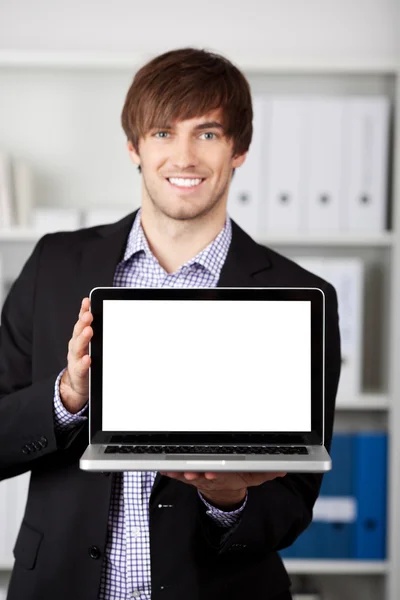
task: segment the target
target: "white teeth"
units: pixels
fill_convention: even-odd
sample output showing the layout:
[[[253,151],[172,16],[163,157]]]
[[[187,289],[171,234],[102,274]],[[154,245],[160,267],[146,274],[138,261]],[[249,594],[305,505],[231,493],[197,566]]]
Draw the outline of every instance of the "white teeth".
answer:
[[[173,178],[169,178],[169,181],[173,184],[177,186],[184,187],[190,187],[198,185],[201,183],[202,179],[193,179]]]

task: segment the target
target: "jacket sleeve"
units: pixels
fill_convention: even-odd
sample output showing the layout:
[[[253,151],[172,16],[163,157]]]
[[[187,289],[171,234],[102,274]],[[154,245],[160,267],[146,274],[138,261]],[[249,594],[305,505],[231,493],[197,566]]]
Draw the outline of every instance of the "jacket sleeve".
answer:
[[[1,316],[0,339],[0,480],[15,476],[30,470],[47,459],[49,454],[64,450],[69,447],[83,425],[76,428],[60,441],[56,439],[53,411],[54,388],[58,373],[53,374],[42,381],[32,382],[32,358],[33,320],[35,300],[35,286],[42,249],[46,239],[45,235],[38,243],[12,287],[4,304]]]
[[[314,505],[319,493],[323,475],[316,473],[299,474],[291,473],[285,476],[248,489],[248,500],[239,523],[232,528],[231,535],[224,540],[217,529],[203,520],[203,528],[211,545],[218,546],[219,553],[224,553],[233,547],[243,552],[267,552],[279,550],[291,545],[296,539],[310,524]],[[332,285],[325,284],[326,319],[325,334],[325,447],[330,451],[333,429],[335,404],[340,372],[341,357],[337,297],[336,292]]]

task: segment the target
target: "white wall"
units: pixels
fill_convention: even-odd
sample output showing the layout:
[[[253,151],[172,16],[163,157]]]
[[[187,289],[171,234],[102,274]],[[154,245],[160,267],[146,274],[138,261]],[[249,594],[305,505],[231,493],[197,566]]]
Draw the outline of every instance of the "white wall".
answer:
[[[187,0],[83,0],[0,0],[0,50],[73,51],[118,51],[154,53],[185,45],[193,45],[230,53],[232,59],[261,53],[279,62],[294,55],[299,60],[308,60],[317,55],[327,62],[341,59],[385,62],[392,61],[395,55],[398,35],[397,25],[398,0],[202,0],[198,3],[192,3]]]

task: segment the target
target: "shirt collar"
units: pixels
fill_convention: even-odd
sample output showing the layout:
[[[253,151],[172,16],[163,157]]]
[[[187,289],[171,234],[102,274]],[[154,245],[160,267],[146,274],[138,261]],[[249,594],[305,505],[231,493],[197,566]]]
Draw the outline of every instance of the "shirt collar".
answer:
[[[226,258],[232,238],[232,226],[230,217],[227,215],[224,226],[216,238],[205,248],[194,257],[186,262],[181,268],[196,264],[200,265],[214,275],[219,276]],[[123,262],[128,260],[136,254],[143,252],[147,258],[158,262],[151,251],[149,246],[141,224],[141,209],[139,209],[129,234],[123,260]]]

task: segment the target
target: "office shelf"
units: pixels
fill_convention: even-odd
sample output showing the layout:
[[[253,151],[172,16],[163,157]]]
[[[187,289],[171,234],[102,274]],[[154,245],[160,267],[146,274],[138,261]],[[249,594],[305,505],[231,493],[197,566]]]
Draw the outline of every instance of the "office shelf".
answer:
[[[231,52],[230,57],[243,71],[251,73],[275,73],[280,74],[284,73],[349,74],[392,74],[396,72],[398,66],[395,60],[389,57],[374,59],[365,56],[353,57],[344,57],[342,61],[338,61],[337,57],[317,55],[314,53],[309,56],[293,56],[293,54],[279,57],[273,56],[269,57],[256,54],[245,56],[241,53],[236,56],[235,52]],[[141,65],[154,56],[149,53],[112,52],[108,53],[96,52],[40,52],[14,51],[1,50],[0,55],[0,67],[25,68],[47,68],[102,69],[108,68],[133,70]]]
[[[374,324],[381,319],[387,353],[381,362],[388,365],[388,377],[370,377],[371,386],[379,386],[382,379],[385,392],[363,393],[353,398],[337,398],[337,408],[342,422],[362,421],[360,428],[366,421],[372,428],[384,421],[390,437],[388,469],[388,551],[391,561],[323,560],[284,560],[285,565],[291,575],[306,575],[353,576],[357,578],[373,576],[377,584],[385,588],[385,593],[376,596],[383,600],[398,600],[400,596],[400,512],[398,508],[400,501],[400,372],[398,364],[400,353],[400,229],[400,195],[400,131],[398,115],[400,108],[400,64],[389,58],[376,61],[369,56],[355,56],[350,60],[346,54],[328,57],[328,48],[325,54],[279,56],[242,56],[231,54],[230,58],[247,74],[254,75],[254,86],[262,80],[261,93],[268,93],[276,87],[279,93],[304,93],[309,84],[313,93],[377,95],[383,94],[390,98],[394,109],[393,156],[391,189],[392,213],[391,218],[393,230],[379,233],[313,234],[292,235],[271,233],[258,237],[260,243],[283,252],[298,248],[310,250],[309,255],[334,256],[358,255],[366,256],[372,271],[383,266],[381,279],[368,279],[368,293],[374,294],[382,284],[382,302],[377,304],[381,312],[369,316]],[[41,70],[39,79],[44,91],[50,95],[57,84],[64,83],[66,94],[90,72],[85,90],[91,91],[91,86],[101,85],[101,91],[107,86],[104,76],[106,70],[115,89],[124,84],[126,74],[131,74],[152,56],[143,53],[21,52],[2,50],[0,54],[0,69],[16,97],[25,89],[25,73],[32,75],[29,85],[35,86],[37,71]],[[5,255],[3,276],[6,281],[17,272],[17,259],[28,253],[27,246],[36,242],[45,233],[28,228],[0,228],[0,246]],[[97,200],[102,206],[106,200],[88,187],[90,194],[70,194],[83,211]],[[15,154],[24,156],[28,146],[16,127],[15,136],[6,141]],[[74,107],[81,104],[69,101],[67,95],[65,120],[75,124],[77,116]],[[12,553],[1,556],[0,571],[9,572],[13,565]],[[58,195],[57,180],[54,182],[54,205],[67,206],[68,198]],[[36,166],[45,175],[46,160],[53,156],[44,152]],[[49,130],[45,119],[39,131],[33,131],[31,138],[36,139],[41,132]],[[114,195],[124,206],[127,202],[121,189]],[[364,367],[372,364],[371,356],[367,355]],[[110,94],[110,106],[114,111],[114,96]],[[349,592],[346,597],[358,598],[363,597]],[[74,164],[70,161],[67,165],[72,174]],[[59,159],[64,168],[63,155],[60,149]],[[42,190],[50,189],[49,182],[44,183]],[[49,204],[49,199],[41,197],[41,202]],[[53,84],[53,72],[58,73]],[[38,101],[37,110],[42,106]]]
[[[294,575],[301,574],[337,574],[364,575],[362,574],[375,575],[386,574],[389,569],[389,564],[385,561],[338,560],[321,560],[315,559],[303,560],[289,559],[284,561],[285,566],[290,574]],[[0,571],[11,571],[13,566],[12,560],[8,561],[0,562]]]
[[[361,394],[353,399],[345,399],[337,398],[336,407],[337,410],[350,411],[358,410],[362,411],[367,410],[387,410],[390,406],[390,400],[388,395],[376,393],[364,393],[366,394]]]
[[[323,236],[317,236],[312,234],[276,235],[271,234],[258,240],[262,245],[269,246],[300,246],[339,247],[389,247],[393,244],[394,240],[392,232],[388,231],[374,234],[345,233],[347,234],[332,234],[328,233]]]
[[[38,52],[0,51],[0,67],[25,68],[55,68],[60,69],[64,68],[79,69],[102,69],[106,68],[125,69],[135,69],[152,57],[150,55],[134,53],[94,53],[72,52]]]
[[[32,229],[18,228],[0,228],[0,242],[33,242],[37,241],[44,232],[41,234],[36,231]]]
[[[331,246],[336,247],[390,247],[394,242],[394,238],[392,232],[384,232],[377,234],[367,234],[361,235],[357,234],[333,235],[323,237],[299,235],[288,236],[284,235],[280,236],[272,235],[258,240],[258,242],[266,246],[308,246],[327,247]],[[0,241],[14,242],[29,241],[36,241],[47,232],[26,228],[0,228]]]
[[[314,559],[304,560],[288,559],[284,561],[285,566],[290,574],[339,574],[360,575],[364,574],[371,575],[375,575],[386,574],[390,568],[387,561],[346,560],[322,560]]]

